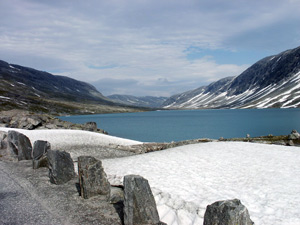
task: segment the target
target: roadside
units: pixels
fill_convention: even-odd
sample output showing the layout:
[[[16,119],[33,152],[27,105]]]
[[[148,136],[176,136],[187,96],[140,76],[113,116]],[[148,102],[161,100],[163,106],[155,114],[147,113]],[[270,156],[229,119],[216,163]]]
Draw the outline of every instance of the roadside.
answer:
[[[62,185],[55,185],[50,183],[48,176],[48,168],[40,168],[36,170],[32,170],[32,160],[15,162],[9,161],[2,161],[0,157],[0,224],[78,224],[101,224],[106,225],[117,224],[121,224],[120,218],[114,205],[107,202],[103,197],[99,196],[88,199],[81,198],[77,189],[78,178],[75,178],[67,183]]]

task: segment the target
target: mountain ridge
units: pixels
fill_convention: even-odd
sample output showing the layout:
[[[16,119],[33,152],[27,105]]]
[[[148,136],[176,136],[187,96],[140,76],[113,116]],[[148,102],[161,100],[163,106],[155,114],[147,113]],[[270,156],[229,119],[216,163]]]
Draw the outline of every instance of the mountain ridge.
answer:
[[[38,112],[44,112],[58,114],[78,114],[101,113],[132,111],[140,111],[136,108],[134,108],[113,102],[101,94],[95,87],[88,83],[80,81],[64,76],[57,75],[27,67],[14,64],[10,64],[4,61],[0,60],[0,77],[1,81],[0,86],[0,102],[1,110],[22,109]]]
[[[187,108],[190,109],[213,108],[273,108],[271,107],[281,108],[300,107],[300,47],[284,51],[276,55],[266,57],[260,60],[251,66],[239,75],[235,77],[227,77],[214,82],[207,86],[203,86],[183,93],[177,94],[172,96],[163,103],[162,107],[169,109]]]
[[[164,97],[146,96],[142,96],[140,97],[131,95],[127,95],[113,94],[115,95],[110,95],[106,97],[116,102],[133,106],[145,107],[154,108],[159,108],[166,99],[168,99],[168,97]]]

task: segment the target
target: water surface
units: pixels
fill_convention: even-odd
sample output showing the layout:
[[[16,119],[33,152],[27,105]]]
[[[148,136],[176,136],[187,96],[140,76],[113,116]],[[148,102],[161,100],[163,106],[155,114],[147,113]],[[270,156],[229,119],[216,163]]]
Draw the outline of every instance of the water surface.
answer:
[[[61,119],[76,123],[83,123],[93,121],[97,123],[99,128],[106,130],[111,135],[136,140],[146,142],[167,142],[184,140],[202,138],[210,138],[217,139],[221,137],[227,138],[240,137],[245,137],[248,133],[252,137],[271,134],[276,135],[287,135],[294,129],[300,131],[300,109],[224,109],[220,110],[212,109],[210,110],[179,110],[157,111],[132,113],[110,114],[85,115],[64,117],[60,117]]]

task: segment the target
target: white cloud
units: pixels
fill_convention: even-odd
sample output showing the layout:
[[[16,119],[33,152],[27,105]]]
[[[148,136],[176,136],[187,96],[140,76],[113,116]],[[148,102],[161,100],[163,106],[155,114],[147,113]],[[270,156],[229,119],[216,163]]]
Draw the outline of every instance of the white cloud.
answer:
[[[139,85],[131,89],[132,94],[142,95],[140,87],[144,87],[145,95],[152,94],[173,95],[173,91],[197,87],[223,77],[237,75],[250,65],[230,64],[221,64],[213,58],[206,57],[191,61],[187,59],[186,49],[191,46],[206,49],[221,49],[238,52],[242,49],[256,48],[264,52],[276,53],[299,44],[299,32],[292,26],[287,26],[290,20],[295,24],[300,22],[298,11],[299,1],[275,1],[261,0],[247,1],[243,0],[237,1],[201,1],[191,0],[187,1],[175,0],[158,1],[142,0],[82,1],[76,0],[71,2],[60,1],[12,0],[0,2],[1,23],[0,28],[0,53],[3,60],[48,71],[70,76],[77,79],[93,83],[108,78],[116,80],[137,80]],[[158,79],[168,79],[171,83],[160,90],[156,87]],[[277,32],[279,28],[284,30],[285,34],[280,46],[276,45],[282,34]],[[270,38],[275,32],[279,35],[274,41]],[[112,90],[124,91],[126,87],[118,89],[112,85]],[[182,88],[177,87],[181,82]]]

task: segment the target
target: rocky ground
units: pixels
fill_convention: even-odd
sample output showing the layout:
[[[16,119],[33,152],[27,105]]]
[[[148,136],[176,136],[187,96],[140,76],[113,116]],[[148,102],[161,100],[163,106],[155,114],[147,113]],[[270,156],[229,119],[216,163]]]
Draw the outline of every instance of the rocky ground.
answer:
[[[118,224],[122,224],[118,211],[118,205],[111,204],[105,200],[102,196],[98,196],[88,199],[84,199],[79,196],[78,185],[78,178],[73,179],[67,183],[62,185],[51,184],[49,180],[47,168],[32,169],[32,161],[28,160],[13,162],[1,161],[0,157],[0,184],[0,210],[1,208],[0,224],[53,224],[54,221],[57,224],[101,224],[105,225]],[[10,202],[16,199],[19,200],[13,204]],[[8,187],[7,180],[9,181],[9,190],[5,187]]]
[[[83,124],[76,124],[69,122],[61,120],[51,115],[45,114],[39,114],[21,110],[10,110],[8,111],[4,111],[0,112],[0,127],[16,128],[23,129],[31,130],[40,129],[67,129],[84,130],[102,133],[108,133],[103,130],[97,128],[97,124],[94,122],[90,122]]]

